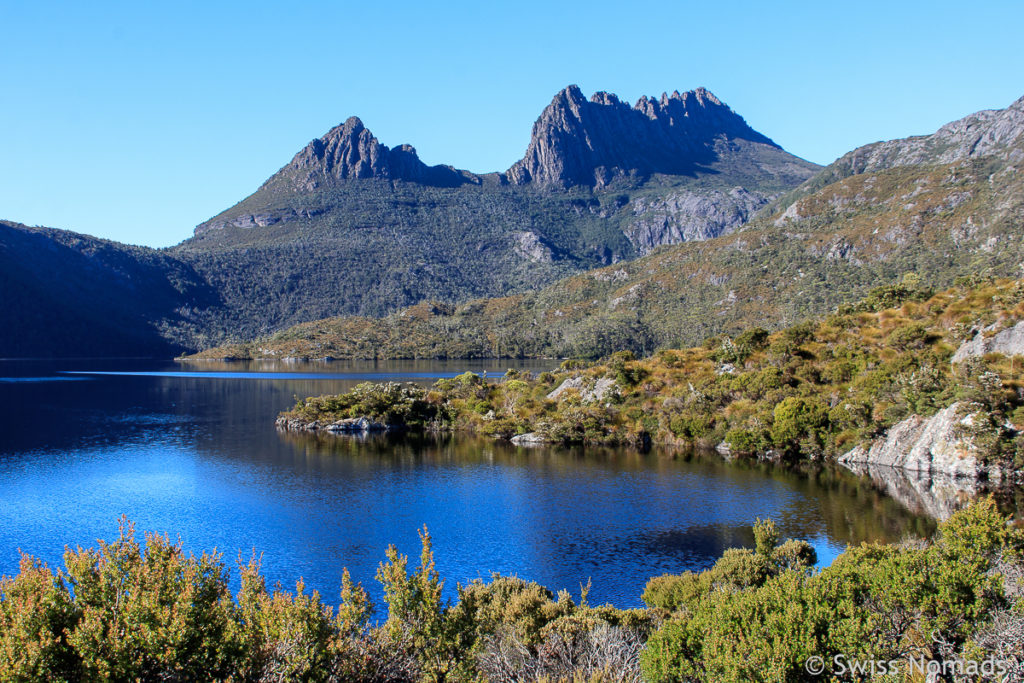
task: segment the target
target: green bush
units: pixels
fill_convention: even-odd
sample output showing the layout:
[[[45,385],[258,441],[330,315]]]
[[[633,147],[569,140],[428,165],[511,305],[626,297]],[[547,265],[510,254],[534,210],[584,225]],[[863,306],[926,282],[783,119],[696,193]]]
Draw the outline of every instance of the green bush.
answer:
[[[578,604],[564,591],[557,596],[536,583],[497,575],[459,588],[455,605],[444,599],[428,533],[423,529],[418,567],[410,570],[408,558],[389,548],[378,572],[388,607],[387,619],[373,625],[368,594],[345,573],[337,612],[298,582],[294,592],[267,589],[256,559],[241,567],[241,590],[234,599],[227,589],[227,572],[219,555],[187,556],[162,536],[149,534],[141,547],[126,520],[116,541],[65,553],[65,569],[54,572],[26,556],[16,577],[0,579],[0,677],[4,680],[124,680],[481,681],[488,677],[506,680],[610,680],[601,675],[639,674],[651,681],[806,681],[805,660],[814,654],[829,662],[837,655],[867,659],[994,657],[978,636],[998,618],[1010,618],[1022,602],[1011,578],[1024,570],[1024,531],[1009,525],[989,498],[955,513],[931,540],[890,545],[866,544],[849,548],[826,569],[814,570],[814,549],[804,541],[781,540],[773,522],[758,520],[753,529],[755,549],[730,549],[708,571],[651,578],[642,596],[648,610],[620,610],[608,605],[589,606],[584,589]]]
[[[805,661],[813,654],[829,665],[836,656],[866,660],[906,660],[908,656],[953,657],[969,644],[969,635],[999,611],[1009,608],[1002,577],[993,570],[1008,557],[1019,558],[1024,535],[1008,526],[990,498],[967,507],[942,525],[934,543],[883,546],[868,544],[849,549],[822,572],[809,572],[814,552],[806,543],[789,541],[769,549],[774,536],[769,525],[760,526],[757,551],[730,551],[709,572],[651,579],[643,597],[647,603],[674,613],[649,640],[640,661],[647,681],[746,681],[751,680],[806,681]],[[735,578],[729,590],[714,590],[716,573]],[[770,557],[768,575],[754,557]]]
[[[766,449],[767,445],[766,435],[752,430],[741,428],[735,428],[727,431],[725,439],[732,453],[740,455],[749,455],[754,454]]]
[[[804,398],[790,397],[785,399],[774,408],[774,418],[771,430],[772,441],[779,447],[790,449],[796,449],[808,443],[818,447],[822,442],[822,431],[827,425],[827,413],[824,407],[813,401]]]

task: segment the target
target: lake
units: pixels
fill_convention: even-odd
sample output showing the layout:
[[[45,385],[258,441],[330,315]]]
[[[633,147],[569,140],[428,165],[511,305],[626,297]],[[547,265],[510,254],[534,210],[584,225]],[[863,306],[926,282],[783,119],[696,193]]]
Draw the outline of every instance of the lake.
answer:
[[[639,606],[642,587],[652,575],[708,568],[725,548],[753,544],[750,527],[758,517],[776,519],[784,537],[808,539],[826,564],[849,543],[932,533],[935,522],[900,505],[868,480],[830,468],[797,472],[755,464],[728,464],[714,456],[677,456],[662,450],[530,448],[457,434],[438,438],[316,436],[277,433],[272,421],[298,397],[341,392],[364,380],[430,382],[468,370],[501,376],[508,367],[538,371],[555,366],[554,361],[402,361],[351,363],[179,363],[143,361],[64,361],[57,363],[7,361],[0,370],[0,574],[16,574],[19,549],[59,566],[64,548],[116,538],[119,517],[126,514],[139,531],[165,532],[196,554],[216,548],[233,568],[238,557],[262,552],[264,575],[290,589],[298,578],[336,604],[343,566],[380,601],[374,574],[389,543],[418,559],[417,531],[426,525],[433,539],[437,566],[452,597],[455,584],[496,573],[514,574],[578,596],[580,585],[592,580],[591,602],[610,602],[621,607]]]

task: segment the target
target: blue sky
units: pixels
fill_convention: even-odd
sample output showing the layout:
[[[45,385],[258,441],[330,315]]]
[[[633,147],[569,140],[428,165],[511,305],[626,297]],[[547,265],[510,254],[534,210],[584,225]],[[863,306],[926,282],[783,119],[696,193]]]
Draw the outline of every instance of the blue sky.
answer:
[[[358,115],[384,145],[413,144],[427,163],[446,163],[479,172],[505,169],[524,153],[533,122],[558,89],[575,82],[585,91],[607,90],[633,101],[642,95],[707,86],[757,129],[795,154],[822,164],[863,143],[927,132],[978,109],[1004,107],[1024,94],[1024,55],[1018,34],[1024,23],[1024,2],[645,2],[317,2],[31,2],[0,0],[0,218],[78,231],[135,244],[167,246],[187,238],[195,225],[245,197],[304,145],[350,115]]]

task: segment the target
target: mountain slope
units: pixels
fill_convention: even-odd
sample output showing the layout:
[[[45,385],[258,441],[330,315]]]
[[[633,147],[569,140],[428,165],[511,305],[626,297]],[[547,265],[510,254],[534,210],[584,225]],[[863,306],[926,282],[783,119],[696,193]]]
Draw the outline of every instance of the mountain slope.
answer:
[[[892,281],[911,271],[932,286],[946,286],[961,276],[1017,276],[1024,257],[1024,179],[1017,165],[1024,156],[1024,99],[1004,110],[980,113],[944,127],[936,135],[879,143],[852,151],[732,235],[663,248],[646,257],[577,275],[535,292],[510,298],[477,301],[456,307],[419,307],[381,321],[340,318],[299,326],[253,344],[213,350],[209,356],[389,357],[487,355],[594,356],[625,348],[640,352],[695,343],[720,332],[733,332],[757,324],[774,329],[863,296],[872,287]]]
[[[3,293],[3,304],[0,308],[0,357],[105,356],[167,356],[209,339],[196,331],[206,324],[193,313],[218,305],[218,295],[188,266],[156,250],[125,245],[65,231],[27,226],[0,220],[0,289]]]
[[[769,211],[790,205],[798,199],[829,184],[854,175],[870,173],[907,166],[931,166],[963,162],[969,159],[989,158],[998,169],[1017,168],[1024,159],[1024,96],[1003,110],[982,110],[945,125],[933,134],[879,142],[865,145],[845,154],[788,195],[783,195]]]

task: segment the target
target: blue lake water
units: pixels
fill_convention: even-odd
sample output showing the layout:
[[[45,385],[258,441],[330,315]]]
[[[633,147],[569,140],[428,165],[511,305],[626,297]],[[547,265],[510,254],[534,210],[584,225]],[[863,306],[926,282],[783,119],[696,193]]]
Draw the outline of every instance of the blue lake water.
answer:
[[[116,537],[119,517],[126,514],[140,531],[166,532],[196,553],[217,548],[232,567],[238,557],[262,552],[264,575],[291,588],[299,577],[334,603],[344,566],[380,600],[374,574],[389,543],[415,558],[419,553],[417,530],[426,525],[433,537],[437,566],[452,596],[455,584],[501,571],[578,594],[580,585],[592,580],[591,601],[635,607],[648,577],[709,566],[728,547],[753,544],[749,528],[758,516],[775,518],[785,536],[809,539],[827,563],[849,543],[931,533],[934,523],[905,509],[864,480],[830,469],[800,473],[753,465],[730,465],[712,457],[675,457],[657,450],[643,455],[631,450],[528,448],[472,437],[362,439],[281,434],[274,429],[274,417],[300,397],[341,392],[365,380],[430,382],[468,370],[499,375],[508,367],[544,370],[554,363],[424,361],[366,363],[250,364],[68,361],[60,363],[0,362],[0,574],[16,573],[19,549],[59,566],[64,548]]]

